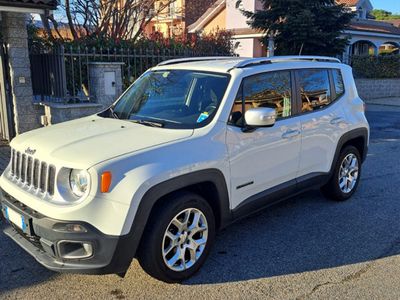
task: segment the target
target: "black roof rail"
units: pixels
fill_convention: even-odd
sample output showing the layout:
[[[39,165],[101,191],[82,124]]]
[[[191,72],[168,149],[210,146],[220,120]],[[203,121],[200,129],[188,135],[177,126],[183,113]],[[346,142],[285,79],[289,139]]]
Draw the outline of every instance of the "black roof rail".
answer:
[[[269,64],[277,62],[305,61],[325,62],[340,63],[342,62],[339,59],[331,57],[321,56],[275,56],[273,57],[251,58],[243,60],[237,63],[234,68],[243,68],[251,66],[265,64]]]
[[[176,64],[194,62],[206,61],[221,60],[231,60],[236,58],[238,57],[230,56],[214,56],[212,57],[194,57],[175,59],[167,60],[160,63],[156,66],[163,66]]]

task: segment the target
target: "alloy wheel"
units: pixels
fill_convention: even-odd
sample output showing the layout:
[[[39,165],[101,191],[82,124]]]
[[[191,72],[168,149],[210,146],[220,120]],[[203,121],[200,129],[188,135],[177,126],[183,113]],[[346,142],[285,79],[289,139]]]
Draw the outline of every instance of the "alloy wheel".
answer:
[[[162,245],[162,255],[165,263],[168,268],[174,271],[185,271],[194,265],[202,255],[206,246],[208,235],[208,226],[206,217],[199,209],[193,208],[189,208],[182,211],[175,216],[169,224],[164,234]]]
[[[358,179],[359,171],[359,164],[358,159],[356,155],[352,153],[349,153],[343,160],[340,167],[339,174],[339,186],[342,192],[346,194],[350,193],[354,188],[356,185]]]

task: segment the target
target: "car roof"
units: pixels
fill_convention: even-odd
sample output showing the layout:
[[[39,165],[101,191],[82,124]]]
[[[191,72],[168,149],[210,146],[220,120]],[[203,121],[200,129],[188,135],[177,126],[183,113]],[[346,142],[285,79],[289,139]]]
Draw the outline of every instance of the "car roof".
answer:
[[[340,60],[336,58],[319,56],[275,56],[273,57],[252,58],[236,57],[197,57],[176,59],[165,61],[157,65],[153,70],[184,69],[224,73],[228,73],[230,70],[238,68],[239,69],[270,65],[271,67],[280,69],[283,65],[287,68],[289,62],[291,64],[289,69],[307,67],[307,68],[320,66],[327,67],[327,63],[331,66],[341,64]]]

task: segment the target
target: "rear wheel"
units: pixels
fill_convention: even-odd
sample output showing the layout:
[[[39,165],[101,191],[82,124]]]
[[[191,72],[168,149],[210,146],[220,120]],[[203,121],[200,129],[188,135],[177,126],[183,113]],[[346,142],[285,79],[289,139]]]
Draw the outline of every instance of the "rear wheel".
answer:
[[[188,278],[198,271],[204,262],[214,241],[215,233],[215,221],[213,211],[205,199],[196,194],[186,192],[184,193],[176,193],[165,199],[152,215],[145,231],[139,251],[139,261],[143,269],[150,275],[160,280],[167,282],[178,282]]]
[[[361,157],[359,152],[357,148],[353,146],[346,146],[341,152],[338,160],[334,169],[333,175],[330,180],[322,189],[323,194],[328,198],[338,201],[344,201],[348,199],[353,195],[356,190],[358,186],[361,173]]]

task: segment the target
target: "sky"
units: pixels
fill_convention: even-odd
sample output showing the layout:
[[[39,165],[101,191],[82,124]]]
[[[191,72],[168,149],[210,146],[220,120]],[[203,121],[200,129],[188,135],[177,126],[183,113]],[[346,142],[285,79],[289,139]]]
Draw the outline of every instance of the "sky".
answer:
[[[375,9],[383,9],[391,12],[400,14],[400,0],[370,0]]]

